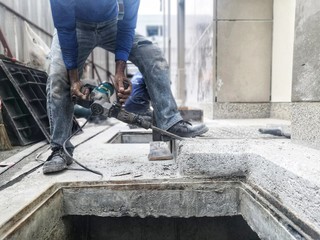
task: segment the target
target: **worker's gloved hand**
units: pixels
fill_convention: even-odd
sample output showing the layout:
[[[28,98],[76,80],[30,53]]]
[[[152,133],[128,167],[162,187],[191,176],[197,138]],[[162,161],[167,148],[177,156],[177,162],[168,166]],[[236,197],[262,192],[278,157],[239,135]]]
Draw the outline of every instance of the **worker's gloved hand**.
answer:
[[[117,91],[117,97],[118,101],[122,104],[125,103],[125,102],[130,95],[131,93],[132,87],[130,82],[126,77],[124,73],[125,71],[126,63],[123,61],[116,61],[116,66],[115,83],[115,87]]]
[[[89,89],[87,88],[82,88],[82,83],[79,78],[78,71],[77,69],[71,69],[73,70],[68,70],[68,75],[70,82],[71,97],[74,102],[77,99],[75,98],[79,98],[83,100],[87,100],[89,97]]]

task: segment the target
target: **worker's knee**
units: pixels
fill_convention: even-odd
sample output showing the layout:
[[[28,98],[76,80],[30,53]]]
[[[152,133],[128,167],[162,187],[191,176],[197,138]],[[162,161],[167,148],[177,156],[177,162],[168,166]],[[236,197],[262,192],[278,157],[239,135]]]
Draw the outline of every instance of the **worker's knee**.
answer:
[[[55,74],[51,74],[48,79],[47,87],[47,91],[52,98],[55,99],[61,99],[69,96],[70,94],[70,85],[67,78],[67,75],[63,73],[59,73]]]

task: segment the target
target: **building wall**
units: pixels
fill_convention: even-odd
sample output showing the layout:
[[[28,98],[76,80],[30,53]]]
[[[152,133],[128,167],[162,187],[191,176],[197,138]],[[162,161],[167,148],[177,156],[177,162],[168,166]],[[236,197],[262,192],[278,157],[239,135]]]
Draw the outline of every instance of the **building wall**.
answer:
[[[226,104],[231,104],[241,111],[238,104],[246,104],[246,108],[254,105],[254,112],[258,112],[259,104],[272,103],[291,102],[293,40],[294,36],[293,24],[295,17],[295,0],[202,0],[201,4],[196,0],[185,0],[186,12],[186,70],[186,105],[204,108],[206,117],[212,118],[221,116],[228,117]],[[49,1],[27,0],[22,1],[0,0],[4,4],[13,9],[49,33],[53,33],[53,26]],[[163,50],[168,60],[170,55],[170,67],[173,93],[178,97],[179,87],[177,69],[177,37],[179,33],[177,29],[177,12],[176,1],[172,1],[171,16],[165,19],[170,20],[171,34],[168,33],[169,20],[163,30],[166,37],[160,36],[155,39]],[[7,38],[10,46],[15,56],[22,61],[25,59],[25,40],[25,34],[22,20],[0,5],[0,26]],[[317,74],[313,74],[311,70],[318,66],[310,64],[307,59],[300,58],[294,67],[295,83],[292,92],[295,99],[306,99],[310,96],[319,96],[314,92]],[[94,52],[94,62],[102,68],[107,69],[114,73],[114,54],[108,54],[103,50],[97,48]],[[137,27],[137,32],[146,35],[146,25],[163,25],[163,15],[139,15]],[[51,36],[33,27],[34,31],[50,46]],[[311,52],[313,48],[301,45],[296,53],[306,51]],[[108,78],[105,70],[98,68],[102,81]],[[296,79],[303,79],[307,76],[315,80],[308,84]],[[297,26],[297,32],[302,32],[302,20]],[[303,25],[308,27],[311,37],[314,32],[311,25]],[[245,113],[241,115],[233,114],[238,117],[246,117]],[[88,77],[92,77],[91,71],[89,67]],[[304,40],[300,37],[295,39],[301,42]],[[167,0],[166,4],[168,12],[169,0]],[[223,104],[224,108],[219,108],[219,104]],[[254,117],[254,113],[247,116]],[[167,49],[169,42],[171,48]],[[263,116],[268,116],[266,111]],[[303,85],[303,89],[297,85]],[[216,111],[218,105],[219,111]]]
[[[273,4],[272,0],[255,1],[249,0],[218,0],[217,3],[217,63],[217,79],[218,85],[217,94],[218,102],[269,102],[270,98],[271,66],[272,30],[272,12]]]
[[[298,141],[314,144],[318,147],[320,146],[320,120],[319,122],[320,114],[320,64],[319,60],[320,38],[319,32],[320,10],[320,1],[316,0],[305,1],[301,0],[297,0],[296,3],[295,37],[294,44],[293,71],[292,96],[293,107],[292,114],[292,139]]]
[[[272,102],[291,102],[292,79],[293,65],[293,56],[294,36],[295,14],[295,10],[296,0],[274,0],[274,16],[273,37],[272,78],[272,89],[271,94],[272,98]]]
[[[271,86],[272,42],[273,12],[273,0],[267,0],[260,1],[252,0],[226,0],[204,1],[200,6],[196,0],[185,0],[187,16],[186,17],[186,66],[187,104],[193,106],[197,106],[205,110],[205,116],[211,118],[216,118],[216,109],[218,104],[233,103],[250,103],[257,104],[270,102]],[[232,115],[245,117],[245,114],[240,115],[233,111]],[[255,105],[253,112],[257,112],[257,105]],[[228,114],[218,112],[224,116],[228,116]],[[254,117],[254,114],[248,114],[248,117]],[[224,106],[225,111],[229,111]]]
[[[215,92],[216,80],[215,76],[216,71],[215,60],[216,40],[215,35],[216,26],[215,17],[215,10],[214,1],[210,0],[203,0],[199,5],[197,0],[186,0],[185,4],[186,18],[186,25],[185,40],[186,50],[185,55],[186,97],[186,106],[194,106],[202,108],[206,110],[206,113],[212,112],[213,103],[215,98]]]

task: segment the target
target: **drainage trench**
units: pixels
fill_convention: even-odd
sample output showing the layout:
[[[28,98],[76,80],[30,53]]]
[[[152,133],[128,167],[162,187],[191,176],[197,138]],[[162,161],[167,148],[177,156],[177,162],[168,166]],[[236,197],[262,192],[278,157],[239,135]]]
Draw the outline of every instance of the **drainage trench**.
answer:
[[[59,239],[91,239],[95,240],[104,239],[167,239],[171,240],[196,239],[219,239],[223,240],[240,239],[305,239],[303,238],[295,238],[284,226],[285,219],[276,219],[270,210],[263,207],[257,198],[253,197],[251,191],[242,181],[208,181],[160,182],[108,182],[86,183],[67,183],[51,193],[45,193],[27,207],[19,214],[0,228],[0,239],[48,239],[52,240]]]

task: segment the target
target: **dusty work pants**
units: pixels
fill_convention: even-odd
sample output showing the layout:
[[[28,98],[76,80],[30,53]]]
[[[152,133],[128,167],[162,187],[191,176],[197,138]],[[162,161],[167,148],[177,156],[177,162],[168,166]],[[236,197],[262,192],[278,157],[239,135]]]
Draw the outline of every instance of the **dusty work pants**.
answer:
[[[158,127],[166,130],[182,119],[171,91],[168,66],[160,49],[141,35],[136,34],[130,55],[129,60],[137,66],[144,77],[154,110]],[[47,107],[50,124],[51,140],[51,147],[53,148],[62,146],[64,142],[71,134],[73,112],[74,106],[71,100],[70,93],[70,85],[67,76],[67,72],[63,60],[57,33],[55,33],[53,39],[50,56],[51,61],[49,71],[49,76],[47,84]],[[117,19],[100,23],[91,23],[77,22],[78,58],[78,64],[80,75],[86,60],[95,47],[100,47],[111,52],[115,51],[117,28]],[[72,151],[72,145],[69,141],[66,146]]]
[[[138,72],[131,78],[132,90],[131,94],[125,103],[125,110],[129,111],[130,112],[141,114],[147,114],[150,110],[150,97],[148,91],[146,87],[145,81],[141,73],[139,72]]]

